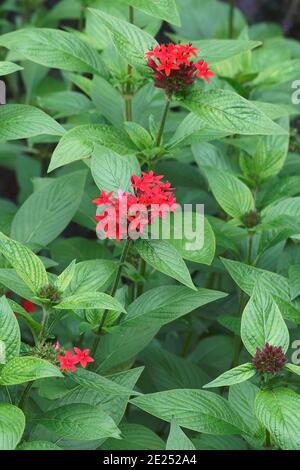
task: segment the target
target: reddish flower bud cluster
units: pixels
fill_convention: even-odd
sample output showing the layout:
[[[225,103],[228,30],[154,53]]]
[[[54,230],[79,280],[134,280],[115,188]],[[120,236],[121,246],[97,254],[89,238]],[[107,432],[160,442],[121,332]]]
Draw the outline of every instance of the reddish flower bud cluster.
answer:
[[[202,59],[198,61],[190,61],[193,57],[197,58],[197,52],[198,48],[192,47],[191,43],[185,45],[181,44],[176,44],[171,43],[167,45],[162,44],[157,46],[152,51],[145,53],[148,60],[147,65],[154,71],[155,86],[164,89],[167,95],[172,95],[172,93],[179,93],[184,91],[188,86],[192,85],[196,78],[202,78],[210,83],[210,77],[215,75],[208,67],[208,63]]]
[[[281,370],[287,362],[287,359],[284,354],[280,346],[272,346],[268,343],[266,343],[263,349],[257,348],[255,356],[253,358],[252,362],[256,369],[260,373],[276,373],[281,371]]]
[[[22,307],[26,310],[26,312],[30,314],[35,312],[36,310],[36,305],[30,301],[29,300],[23,299],[21,302]]]
[[[100,191],[100,197],[92,201],[97,207],[101,209],[101,214],[94,217],[98,222],[96,230],[104,232],[105,238],[113,238],[117,240],[130,237],[131,232],[143,233],[145,226],[149,225],[156,217],[165,218],[166,214],[175,211],[177,207],[176,199],[173,193],[174,189],[169,182],[162,182],[163,175],[155,175],[153,171],[147,173],[142,173],[142,177],[132,176],[131,185],[134,193],[127,193],[119,190],[117,195],[113,196],[113,192],[107,193]]]
[[[89,356],[89,349],[80,350],[79,348],[75,347],[73,348],[75,353],[74,355],[71,350],[67,350],[64,356],[60,355],[57,356],[57,358],[60,362],[60,367],[62,371],[66,371],[67,370],[73,372],[77,369],[76,368],[75,365],[79,363],[84,368],[86,368],[87,363],[94,362],[93,358]],[[54,345],[54,350],[57,350],[56,345]]]

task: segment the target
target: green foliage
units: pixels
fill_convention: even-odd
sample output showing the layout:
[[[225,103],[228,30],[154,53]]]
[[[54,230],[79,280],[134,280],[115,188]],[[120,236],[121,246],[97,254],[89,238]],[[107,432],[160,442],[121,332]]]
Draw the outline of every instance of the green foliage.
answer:
[[[299,382],[300,274],[300,175],[299,100],[300,42],[286,38],[278,25],[271,23],[249,24],[239,9],[219,0],[141,0],[87,1],[60,0],[56,2],[8,1],[0,8],[0,76],[6,85],[6,103],[0,106],[0,450],[196,451],[201,450],[300,450]],[[146,53],[156,47],[160,38],[197,47],[198,61],[203,58],[212,72],[210,83],[201,76],[181,87],[176,70],[155,77]],[[97,221],[108,234],[112,217],[103,205],[120,207],[123,191],[135,202],[155,203],[162,198],[168,207],[161,211],[148,207],[144,220],[140,207],[126,219],[126,223],[139,222],[137,236],[100,238]],[[178,205],[170,210],[173,194]]]

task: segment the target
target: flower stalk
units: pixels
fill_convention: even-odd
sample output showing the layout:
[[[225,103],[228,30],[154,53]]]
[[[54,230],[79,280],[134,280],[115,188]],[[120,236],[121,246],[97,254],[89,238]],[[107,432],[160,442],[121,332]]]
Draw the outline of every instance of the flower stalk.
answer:
[[[119,283],[121,276],[124,264],[128,255],[131,243],[131,239],[127,239],[125,243],[122,252],[117,271],[112,287],[110,294],[113,298],[114,297],[118,288]],[[105,310],[102,316],[96,335],[97,335],[92,346],[91,351],[91,356],[95,356],[97,350],[100,342],[102,330],[106,320],[109,310]]]

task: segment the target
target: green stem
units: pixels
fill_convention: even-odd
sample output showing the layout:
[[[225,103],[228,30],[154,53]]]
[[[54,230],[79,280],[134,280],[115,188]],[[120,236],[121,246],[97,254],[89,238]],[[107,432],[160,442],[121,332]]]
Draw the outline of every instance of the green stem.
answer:
[[[45,306],[43,306],[43,316],[41,330],[39,336],[39,341],[41,346],[45,341],[45,336],[47,332],[47,328],[49,319],[49,312]]]
[[[229,0],[230,2],[229,14],[228,25],[228,35],[229,39],[232,39],[234,35],[234,26],[235,8],[235,0]]]
[[[271,442],[271,437],[270,433],[266,428],[266,436],[265,443],[264,447],[270,449],[272,447]]]
[[[140,276],[144,277],[146,269],[146,263],[144,259],[142,257],[140,260],[139,272]],[[142,281],[140,281],[137,286],[137,297],[141,295],[143,293],[144,289],[144,282]]]
[[[252,258],[253,242],[253,238],[254,234],[251,232],[249,232],[248,245],[247,260],[247,264],[251,265],[252,263]]]
[[[169,109],[170,105],[170,101],[171,100],[167,99],[163,113],[160,124],[157,136],[156,143],[156,147],[160,147],[159,146],[161,142],[165,125],[167,116]]]
[[[24,413],[27,405],[27,404],[29,396],[29,393],[32,386],[34,382],[35,381],[30,381],[25,388],[22,395],[20,400],[18,406]]]
[[[131,243],[131,240],[126,240],[126,242],[124,245],[119,263],[117,271],[110,294],[113,298],[115,295],[118,287],[122,272],[123,267],[127,257]],[[99,345],[100,340],[103,326],[104,326],[109,310],[105,310],[103,314],[97,331],[97,335],[94,341],[93,345],[91,349],[91,355],[94,356],[96,352]]]
[[[125,103],[126,121],[132,121],[133,117],[132,110],[132,92],[133,94],[132,87],[131,79],[132,75],[132,68],[131,64],[128,64],[127,69],[127,76],[128,74],[127,82],[124,95]],[[132,6],[129,6],[129,23],[132,24],[134,23],[134,10]]]
[[[242,341],[240,336],[235,334],[234,338],[233,353],[233,358],[232,362],[231,367],[235,367],[239,365],[239,358],[242,347]],[[247,256],[246,261],[248,265],[252,265],[252,257],[253,243],[253,239],[254,233],[250,232],[249,231]],[[239,308],[238,316],[241,317],[242,314],[246,303],[247,298],[246,294],[242,291],[241,294]]]

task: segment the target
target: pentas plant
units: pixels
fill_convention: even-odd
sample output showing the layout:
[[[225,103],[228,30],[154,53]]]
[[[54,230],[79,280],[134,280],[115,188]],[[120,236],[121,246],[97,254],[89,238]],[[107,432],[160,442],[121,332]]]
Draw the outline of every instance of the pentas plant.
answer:
[[[85,2],[70,14],[61,1],[48,12],[47,2],[6,2],[0,26],[0,75],[6,82],[7,103],[0,108],[0,223],[0,449],[59,449],[124,450],[134,447],[150,450],[239,449],[300,449],[300,371],[299,364],[300,287],[299,238],[300,229],[299,166],[298,106],[291,102],[291,81],[299,79],[299,44],[285,39],[273,25],[246,27],[246,18],[231,5],[212,0],[214,16],[208,3],[183,0],[114,0],[113,16],[101,2]],[[72,19],[72,28],[64,28],[67,20]],[[96,8],[84,8],[87,3],[94,3]],[[156,39],[148,31],[159,31]]]
[[[131,184],[132,192],[128,193],[118,190],[117,194],[113,196],[113,191],[106,193],[101,190],[100,197],[93,200],[93,203],[97,205],[98,213],[95,218],[98,222],[96,229],[100,237],[103,232],[105,238],[110,238],[118,240],[130,237],[131,233],[143,234],[147,226],[158,217],[165,218],[166,214],[174,213],[177,207],[176,198],[173,192],[175,188],[172,188],[170,183],[161,181],[163,177],[162,175],[155,175],[152,170],[148,173],[143,172],[141,177],[134,175],[131,178]]]
[[[210,83],[210,77],[216,75],[208,67],[208,63],[203,59],[196,61],[198,48],[193,47],[191,43],[185,45],[169,43],[168,45],[162,44],[157,46],[152,50],[146,53],[148,67],[152,69],[154,74],[155,86],[164,90],[169,97],[174,93],[182,93],[193,84],[196,78],[202,78]]]

